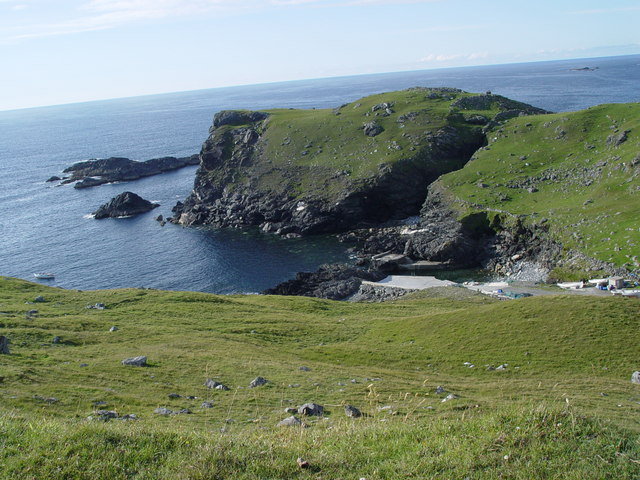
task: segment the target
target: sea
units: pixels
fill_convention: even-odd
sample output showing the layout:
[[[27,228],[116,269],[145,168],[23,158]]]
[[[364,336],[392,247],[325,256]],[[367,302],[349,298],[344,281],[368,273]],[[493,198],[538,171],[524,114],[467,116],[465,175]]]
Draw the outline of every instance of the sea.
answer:
[[[190,228],[168,224],[161,226],[155,219],[158,215],[171,216],[171,208],[190,193],[197,166],[127,183],[112,184],[80,190],[45,182],[71,164],[88,159],[121,156],[141,161],[162,156],[185,156],[197,153],[206,137],[214,114],[222,109],[312,108],[335,107],[367,95],[412,87],[455,87],[472,92],[490,91],[552,111],[572,111],[604,103],[640,101],[640,55],[388,73],[221,88],[17,110],[0,112],[0,274],[34,281],[33,272],[54,272],[54,280],[41,281],[48,285],[81,290],[136,287],[221,293],[256,293],[294,276],[296,272],[315,270],[320,264],[350,260],[345,246],[332,237],[283,239],[253,230]],[[123,191],[132,191],[162,206],[149,213],[131,218],[96,220],[90,216],[96,208]]]

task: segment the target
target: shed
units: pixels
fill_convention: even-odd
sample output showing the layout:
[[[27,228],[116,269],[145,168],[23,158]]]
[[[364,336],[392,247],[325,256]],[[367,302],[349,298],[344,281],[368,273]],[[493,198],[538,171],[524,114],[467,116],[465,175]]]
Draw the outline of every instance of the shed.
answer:
[[[620,289],[624,287],[624,278],[622,277],[610,277],[608,282],[610,287],[611,286],[612,286],[617,289]]]

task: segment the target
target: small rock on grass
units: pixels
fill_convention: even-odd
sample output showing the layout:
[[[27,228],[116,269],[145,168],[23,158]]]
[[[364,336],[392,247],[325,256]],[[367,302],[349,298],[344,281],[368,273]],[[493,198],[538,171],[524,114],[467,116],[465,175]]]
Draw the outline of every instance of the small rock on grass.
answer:
[[[280,421],[277,425],[278,427],[287,426],[301,426],[303,425],[301,421],[296,417],[292,415],[292,416],[286,418]]]
[[[359,409],[351,405],[345,405],[344,410],[347,417],[353,418],[357,418],[361,416],[362,415]]]
[[[449,394],[444,399],[443,398],[441,402],[445,402],[459,398],[454,394]]]
[[[147,357],[145,356],[136,356],[138,357],[133,357],[122,360],[121,364],[128,366],[135,366],[142,367],[147,365]]]
[[[302,457],[298,457],[297,460],[297,464],[300,468],[305,469],[310,467],[309,463],[301,458]]]
[[[202,402],[201,407],[202,408],[213,408],[213,403],[208,401],[204,401],[206,402]]]
[[[311,416],[319,416],[323,415],[324,407],[318,404],[312,403],[306,403],[298,408],[298,413],[302,415]]]
[[[269,382],[264,378],[259,376],[257,377],[249,383],[249,387],[252,388],[253,388],[264,385]]]
[[[445,392],[445,389],[441,386],[437,386],[435,390],[436,395],[437,394],[441,394]]]
[[[631,377],[631,382],[635,384],[640,384],[640,371],[634,371]]]
[[[228,391],[229,389],[228,387],[212,379],[209,378],[205,380],[204,384],[207,388],[212,389],[220,390],[224,391]]]

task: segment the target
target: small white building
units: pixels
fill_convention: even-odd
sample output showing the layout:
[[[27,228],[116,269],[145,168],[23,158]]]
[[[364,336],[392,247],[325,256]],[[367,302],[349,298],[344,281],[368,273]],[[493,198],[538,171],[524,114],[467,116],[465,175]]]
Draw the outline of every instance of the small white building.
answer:
[[[624,278],[622,277],[610,277],[608,281],[609,286],[613,286],[615,289],[619,289],[624,288]]]

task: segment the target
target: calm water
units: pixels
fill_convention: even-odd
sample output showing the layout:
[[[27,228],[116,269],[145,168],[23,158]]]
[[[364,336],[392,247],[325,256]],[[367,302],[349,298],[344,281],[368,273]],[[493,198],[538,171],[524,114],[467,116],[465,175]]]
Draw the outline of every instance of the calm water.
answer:
[[[54,271],[57,278],[47,284],[80,289],[136,287],[206,291],[219,293],[256,292],[292,277],[296,271],[315,269],[321,263],[347,259],[343,247],[331,239],[284,240],[251,232],[161,226],[152,219],[159,214],[168,216],[173,205],[188,194],[193,182],[195,167],[130,183],[75,190],[71,186],[55,187],[43,181],[71,164],[85,159],[121,156],[142,160],[165,155],[183,156],[197,152],[204,141],[214,112],[231,108],[263,109],[276,107],[313,108],[333,107],[369,94],[415,86],[452,86],[479,93],[487,90],[554,111],[570,111],[602,103],[640,101],[640,55],[621,57],[395,73],[226,88],[0,112],[0,274],[30,279],[35,271]],[[151,213],[130,219],[93,220],[87,216],[104,202],[128,189],[162,205]],[[571,71],[586,66],[599,68],[594,71]]]

